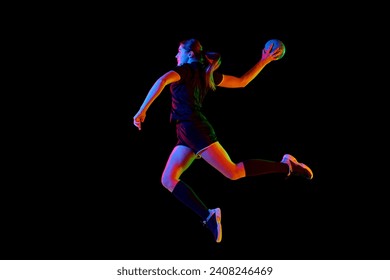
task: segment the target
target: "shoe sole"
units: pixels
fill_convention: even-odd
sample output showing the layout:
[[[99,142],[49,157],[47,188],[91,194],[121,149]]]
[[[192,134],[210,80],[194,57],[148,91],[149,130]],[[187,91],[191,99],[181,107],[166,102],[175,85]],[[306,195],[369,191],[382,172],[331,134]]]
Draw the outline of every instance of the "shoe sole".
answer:
[[[314,176],[313,177],[313,173],[311,169],[306,165],[302,163],[297,163],[300,165],[310,173],[310,177],[307,178],[310,180],[312,180]]]
[[[220,208],[216,208],[215,211],[216,218],[218,230],[218,236],[216,240],[217,243],[220,243],[222,239],[222,233],[221,216],[221,212]]]
[[[294,164],[296,164],[307,170],[310,174],[310,177],[308,177],[309,180],[313,179],[314,175],[311,169],[306,165],[302,163],[299,163],[296,158],[291,155],[288,154],[283,157],[282,162],[286,157],[289,161],[290,160],[294,162]]]

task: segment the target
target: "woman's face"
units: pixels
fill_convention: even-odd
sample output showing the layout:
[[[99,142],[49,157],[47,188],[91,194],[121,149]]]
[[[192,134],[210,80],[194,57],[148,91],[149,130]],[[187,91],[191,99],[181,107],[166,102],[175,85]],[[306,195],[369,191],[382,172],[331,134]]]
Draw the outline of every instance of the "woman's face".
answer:
[[[177,65],[179,66],[185,63],[187,63],[190,57],[189,54],[191,52],[186,51],[181,44],[178,49],[178,52],[175,57],[176,57],[177,61]]]

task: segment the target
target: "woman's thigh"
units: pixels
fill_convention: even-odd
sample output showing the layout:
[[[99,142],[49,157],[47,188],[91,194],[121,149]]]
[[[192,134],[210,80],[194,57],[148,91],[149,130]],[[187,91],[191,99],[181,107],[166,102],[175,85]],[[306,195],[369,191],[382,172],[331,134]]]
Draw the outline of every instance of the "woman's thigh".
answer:
[[[207,162],[225,176],[230,179],[235,180],[244,177],[245,175],[244,165],[241,162],[237,164],[232,161],[229,155],[219,142],[215,142],[204,150],[200,155]]]

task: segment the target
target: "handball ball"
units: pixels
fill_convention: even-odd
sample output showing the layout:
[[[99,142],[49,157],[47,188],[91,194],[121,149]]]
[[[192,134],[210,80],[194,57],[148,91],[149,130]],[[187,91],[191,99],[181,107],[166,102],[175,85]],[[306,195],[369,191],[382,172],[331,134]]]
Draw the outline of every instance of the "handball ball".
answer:
[[[271,52],[273,52],[275,49],[280,47],[282,51],[280,55],[277,58],[277,60],[281,59],[285,54],[286,49],[284,43],[280,40],[276,39],[272,39],[268,41],[267,41],[265,45],[265,49],[267,49],[269,48],[271,44],[273,44]]]

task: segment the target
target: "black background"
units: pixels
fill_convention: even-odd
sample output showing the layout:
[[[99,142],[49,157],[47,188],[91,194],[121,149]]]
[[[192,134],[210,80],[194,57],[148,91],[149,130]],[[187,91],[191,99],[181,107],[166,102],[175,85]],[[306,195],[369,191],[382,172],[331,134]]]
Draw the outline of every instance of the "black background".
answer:
[[[329,19],[340,20],[337,11],[324,17],[320,7],[306,12],[291,12],[287,6],[260,9],[250,6],[230,8],[222,12],[218,5],[201,9],[153,6],[153,10],[130,7],[75,7],[53,10],[50,15],[38,16],[20,26],[28,52],[23,53],[26,76],[22,83],[28,94],[19,100],[20,122],[16,127],[13,156],[8,166],[15,167],[8,185],[9,195],[4,196],[5,247],[2,251],[2,259],[373,259],[388,258],[388,230],[385,226],[386,209],[385,186],[373,172],[378,166],[373,166],[374,148],[362,140],[374,129],[360,121],[362,111],[356,112],[357,97],[349,98],[359,86],[357,77],[351,82],[344,73],[355,70],[355,64],[339,57],[334,48],[355,31],[353,27],[330,27]],[[223,241],[217,245],[195,215],[176,200],[160,183],[160,177],[167,159],[176,141],[173,128],[169,123],[170,94],[167,88],[150,108],[141,132],[132,123],[132,119],[155,80],[176,65],[175,56],[180,40],[197,37],[206,49],[222,53],[221,72],[240,76],[260,59],[262,48],[269,39],[280,39],[285,43],[286,53],[283,59],[270,64],[244,89],[219,89],[206,100],[205,111],[214,126],[220,141],[234,161],[257,158],[279,161],[285,153],[290,153],[313,169],[315,179],[308,181],[298,178],[285,179],[274,175],[230,181],[201,160],[195,162],[182,177],[199,195],[210,208],[222,207]],[[358,50],[365,39],[361,37],[353,43]]]

